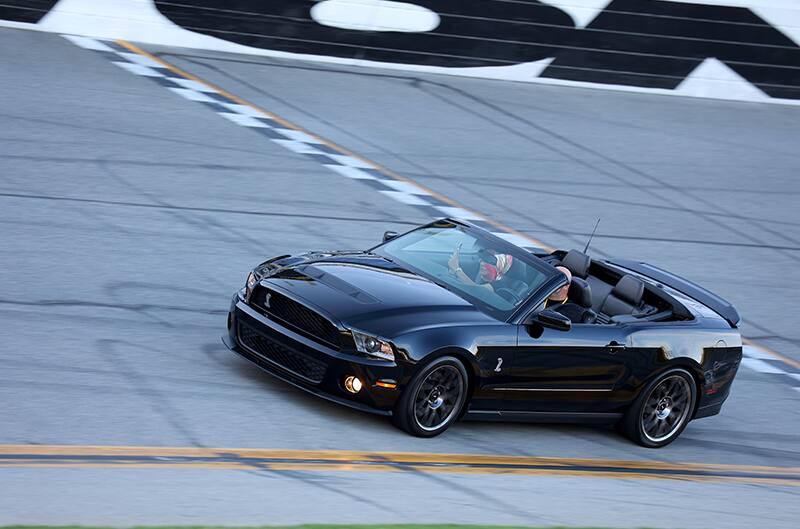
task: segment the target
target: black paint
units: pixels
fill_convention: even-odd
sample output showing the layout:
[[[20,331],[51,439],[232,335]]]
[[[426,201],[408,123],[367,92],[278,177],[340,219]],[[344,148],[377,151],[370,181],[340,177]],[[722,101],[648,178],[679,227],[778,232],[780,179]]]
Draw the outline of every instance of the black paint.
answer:
[[[159,11],[173,22],[186,29],[252,47],[288,52],[406,64],[448,67],[504,66],[553,58],[540,77],[572,81],[666,89],[674,89],[707,58],[717,58],[769,96],[777,98],[800,99],[800,46],[747,8],[670,2],[661,0],[614,0],[583,29],[577,29],[568,13],[537,0],[506,2],[487,0],[417,0],[413,3],[438,13],[442,23],[432,31],[419,33],[348,30],[320,25],[311,18],[310,11],[317,2],[310,0],[187,0],[177,3],[153,0]],[[0,4],[0,19],[36,24],[57,2],[53,0],[6,0]]]
[[[57,0],[3,0],[0,4],[0,20],[7,20],[16,22],[33,23],[39,22],[43,16],[49,12],[57,2]]]
[[[188,29],[249,46],[280,51],[398,63],[452,67],[501,66],[555,58],[541,77],[577,81],[668,89],[675,89],[705,58],[716,57],[772,97],[800,99],[800,46],[746,8],[676,3],[657,0],[615,0],[584,29],[576,29],[570,16],[556,7],[536,1],[502,2],[467,0],[420,0],[413,2],[440,14],[441,25],[426,33],[374,32],[342,29],[318,25],[310,16],[312,0],[237,0],[225,3],[223,12],[217,0],[188,0],[179,6],[156,0],[157,8],[175,23]]]
[[[236,0],[225,3],[226,13],[204,9],[221,6],[217,0],[194,0],[175,5],[157,0],[156,5],[161,12],[175,23],[189,29],[245,45],[280,51],[399,63],[453,67],[499,66],[533,61],[553,56],[559,43],[569,39],[574,29],[572,19],[559,9],[537,2],[491,2],[491,10],[487,9],[488,2],[441,0],[418,0],[413,3],[441,14],[441,23],[435,30],[423,33],[375,32],[342,29],[320,25],[311,18],[310,10],[317,2],[310,0]],[[502,21],[485,21],[487,15]],[[238,14],[229,11],[244,11],[248,15]],[[531,26],[525,23],[537,23],[543,26]],[[530,37],[535,27],[536,39]]]
[[[670,89],[676,88],[705,58],[717,58],[772,97],[800,99],[800,47],[747,8],[677,3],[663,1],[615,0],[582,31],[574,31],[572,44],[576,49],[562,49],[548,68],[543,72],[542,77],[579,81]]]

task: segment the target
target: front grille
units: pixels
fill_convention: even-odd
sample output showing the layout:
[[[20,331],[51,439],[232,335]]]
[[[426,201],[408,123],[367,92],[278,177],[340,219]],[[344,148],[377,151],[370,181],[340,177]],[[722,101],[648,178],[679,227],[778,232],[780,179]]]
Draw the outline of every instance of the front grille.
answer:
[[[327,367],[325,363],[293,350],[262,334],[239,320],[238,333],[240,343],[252,352],[265,359],[313,383],[318,383],[322,381],[325,375]]]
[[[313,310],[274,290],[270,290],[259,285],[255,287],[250,300],[250,304],[266,315],[313,339],[337,350],[341,350],[341,340],[339,331],[335,325],[323,316]],[[269,303],[265,303],[267,295],[269,295]]]

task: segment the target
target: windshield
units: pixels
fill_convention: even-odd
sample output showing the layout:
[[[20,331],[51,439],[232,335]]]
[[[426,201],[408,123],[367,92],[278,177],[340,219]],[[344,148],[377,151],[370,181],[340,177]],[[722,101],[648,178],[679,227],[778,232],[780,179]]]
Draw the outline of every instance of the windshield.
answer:
[[[433,225],[418,229],[374,248],[372,252],[387,258],[444,287],[470,302],[480,310],[504,322],[537,290],[556,272],[545,264],[537,262],[535,257],[509,243],[484,236],[480,231],[468,228],[449,222],[440,222]]]

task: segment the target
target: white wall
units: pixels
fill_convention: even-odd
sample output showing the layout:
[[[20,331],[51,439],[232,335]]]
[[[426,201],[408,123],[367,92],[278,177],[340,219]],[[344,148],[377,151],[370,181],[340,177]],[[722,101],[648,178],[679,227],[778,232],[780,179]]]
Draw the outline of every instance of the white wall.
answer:
[[[770,96],[746,80],[725,63],[713,57],[707,58],[674,88],[648,88],[630,85],[589,82],[539,77],[554,60],[549,58],[513,65],[469,67],[452,67],[396,62],[389,63],[344,57],[334,57],[317,54],[301,54],[243,45],[181,28],[160,13],[152,0],[61,0],[36,24],[23,24],[7,21],[0,24],[54,32],[133,41],[155,44],[271,56],[304,58],[329,62],[534,82],[583,86],[630,91],[789,104],[800,104],[800,80],[797,76],[800,71],[800,54],[789,51],[789,63],[780,67],[793,76],[788,82],[791,87],[797,86],[798,97],[794,99]],[[374,0],[319,0],[312,9],[309,23],[344,29],[410,33],[435,31],[447,13],[442,14],[417,4]],[[800,43],[800,0],[667,0],[676,3],[745,7],[796,43]],[[611,0],[542,0],[547,4],[557,7],[569,15],[577,28],[586,28],[609,4]],[[747,30],[748,26],[734,24],[721,35],[713,35],[714,40],[737,38],[738,32]],[[482,1],[486,6],[486,24],[492,24],[492,0],[450,0],[455,7],[458,2]],[[246,2],[220,2],[218,8],[221,13],[233,6],[242,9]],[[440,0],[436,5],[449,9],[445,0]],[[530,31],[537,31],[535,23]]]

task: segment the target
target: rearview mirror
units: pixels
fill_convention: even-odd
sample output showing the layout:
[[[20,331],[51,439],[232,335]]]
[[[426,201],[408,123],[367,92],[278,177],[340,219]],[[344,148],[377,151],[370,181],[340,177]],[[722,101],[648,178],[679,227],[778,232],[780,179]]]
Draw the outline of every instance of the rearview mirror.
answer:
[[[566,316],[553,310],[544,310],[537,313],[531,318],[532,322],[539,323],[542,327],[549,328],[561,331],[569,331],[571,328],[571,320]]]
[[[397,237],[399,233],[392,231],[385,231],[383,235],[383,242],[386,242]]]

